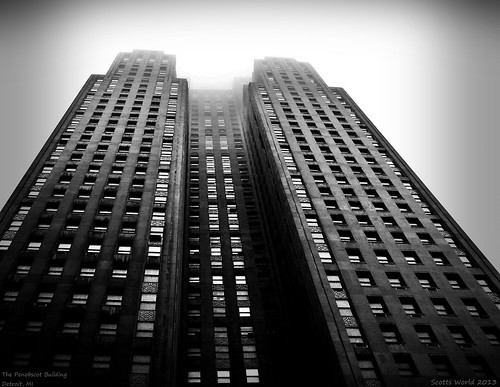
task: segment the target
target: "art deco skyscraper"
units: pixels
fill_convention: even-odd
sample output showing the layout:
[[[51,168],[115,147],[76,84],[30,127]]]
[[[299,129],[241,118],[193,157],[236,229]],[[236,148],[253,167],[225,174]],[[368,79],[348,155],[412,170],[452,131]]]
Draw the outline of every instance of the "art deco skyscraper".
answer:
[[[156,361],[169,372],[176,367],[165,365],[176,361],[169,355],[175,345],[180,282],[171,278],[179,276],[183,245],[187,144],[187,81],[175,78],[175,58],[159,52],[134,52],[119,55],[106,75],[91,76],[47,142],[1,213],[0,272],[1,305],[0,309],[1,343],[0,363],[2,370],[59,371],[67,377],[21,379],[4,373],[2,381],[13,383],[28,381],[50,386],[83,384],[148,385]]]
[[[342,88],[329,88],[309,64],[282,58],[256,60],[252,83],[239,82],[232,90],[189,90],[186,80],[176,78],[174,57],[158,51],[135,51],[119,54],[106,75],[91,75],[0,214],[0,381],[9,383],[32,382],[34,386],[93,385],[119,386],[261,385],[421,386],[444,380],[478,378],[497,381],[500,356],[500,280],[497,272]]]
[[[302,384],[323,385],[327,380],[350,386],[373,385],[430,385],[431,379],[440,377],[477,378],[498,377],[500,305],[498,273],[342,88],[329,88],[310,65],[290,59],[269,58],[255,62],[254,79],[246,95],[247,136],[252,170],[258,192],[257,200],[268,223],[267,242],[276,252],[273,259],[278,282],[286,296],[283,300],[290,331],[289,341],[302,353],[293,369]]]

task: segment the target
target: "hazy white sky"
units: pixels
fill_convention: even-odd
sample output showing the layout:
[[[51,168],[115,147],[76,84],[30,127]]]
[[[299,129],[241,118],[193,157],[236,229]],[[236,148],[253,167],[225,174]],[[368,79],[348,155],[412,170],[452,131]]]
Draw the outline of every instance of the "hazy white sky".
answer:
[[[496,115],[500,105],[500,1],[431,0],[411,1],[407,0],[295,1],[164,0],[120,1],[17,0],[0,4],[0,46],[2,57],[0,64],[0,112],[2,119],[0,130],[0,207],[4,203],[79,90],[91,73],[105,73],[118,52],[136,49],[154,49],[177,55],[177,76],[189,78],[191,87],[230,87],[233,78],[252,74],[253,60],[267,56],[287,56],[311,63],[330,86],[344,87],[489,259],[500,269],[500,241],[498,237],[500,206],[496,193],[499,187],[496,155],[500,137]]]

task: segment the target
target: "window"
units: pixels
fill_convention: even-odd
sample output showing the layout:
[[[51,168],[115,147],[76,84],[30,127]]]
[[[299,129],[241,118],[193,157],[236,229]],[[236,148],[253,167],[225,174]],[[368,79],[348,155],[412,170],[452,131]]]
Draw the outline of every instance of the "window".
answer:
[[[114,268],[112,272],[112,278],[125,279],[127,276],[127,269],[116,269]]]
[[[28,321],[25,328],[25,331],[31,333],[35,333],[40,332],[42,327],[43,323],[42,321]]]
[[[386,274],[391,287],[398,289],[407,289],[406,283],[405,282],[400,273],[396,272],[387,272]]]
[[[108,369],[110,368],[111,356],[103,355],[94,355],[93,357],[92,364],[92,368],[97,369]]]
[[[419,219],[417,218],[406,218],[407,222],[409,223],[411,227],[415,228],[419,228],[423,227]]]
[[[437,313],[442,316],[450,315],[454,315],[453,311],[448,303],[445,299],[439,298],[432,298],[431,300]]]
[[[217,373],[217,383],[221,384],[222,383],[226,384],[229,383],[230,383],[230,371],[228,370],[218,370]]]
[[[466,285],[465,284],[459,275],[455,273],[445,273],[445,277],[446,277],[450,285],[453,289],[466,289]]]
[[[414,327],[418,337],[421,343],[425,345],[430,347],[434,347],[439,346],[438,340],[437,339],[434,333],[429,325],[415,325]]]
[[[41,242],[29,242],[28,247],[27,245],[27,250],[30,251],[37,251],[39,250],[41,246]]]
[[[117,328],[117,324],[103,323],[102,323],[99,328],[99,335],[106,335],[104,336],[116,335]]]
[[[404,244],[408,243],[408,241],[404,235],[403,233],[397,232],[392,232],[391,234],[396,244]]]
[[[385,226],[393,227],[397,226],[397,224],[394,218],[392,217],[383,217],[381,218]]]
[[[365,234],[367,239],[369,243],[380,243],[381,241],[381,240],[377,232],[373,231],[365,231]]]
[[[384,250],[375,250],[374,252],[378,261],[378,263],[383,264],[391,264],[394,262],[393,261],[388,251]]]
[[[435,244],[434,240],[433,240],[429,234],[425,233],[417,233],[417,235],[419,238],[422,244],[425,245]]]
[[[62,330],[61,330],[63,334],[74,335],[78,334],[80,327],[80,323],[78,322],[65,322],[63,325]]]
[[[364,342],[360,329],[356,328],[346,328],[346,331],[348,336],[351,343],[358,346],[364,346]]]
[[[259,383],[259,374],[258,369],[246,369],[246,379],[247,383]]]
[[[370,272],[356,272],[361,287],[369,287],[374,286],[374,281],[372,277]]]
[[[456,344],[462,347],[469,347],[473,345],[472,340],[463,326],[448,326],[450,333]]]
[[[403,251],[403,255],[408,265],[418,265],[422,263],[416,252],[410,251]]]
[[[53,367],[62,368],[68,368],[70,364],[71,360],[71,355],[69,354],[59,354],[55,353],[53,358],[52,361],[52,365]]]
[[[18,291],[10,290],[6,290],[2,299],[3,302],[15,302],[19,294],[19,292]]]
[[[410,377],[417,376],[418,374],[414,364],[409,354],[393,354],[393,357],[398,369],[399,375],[402,377]]]
[[[331,288],[334,290],[343,290],[339,274],[337,273],[330,273],[332,274],[327,273],[327,278]]]
[[[72,298],[71,300],[71,304],[74,305],[85,305],[87,302],[89,295],[84,293],[75,293]]]
[[[149,374],[150,370],[151,357],[148,355],[134,355],[132,359],[132,363],[131,372],[133,374]]]
[[[442,252],[430,252],[431,257],[433,258],[434,262],[437,266],[440,266],[449,265],[449,262],[445,256]]]
[[[52,261],[51,266],[49,266],[47,274],[51,276],[58,276],[62,274],[63,270],[63,262],[53,262]]]
[[[458,256],[461,261],[464,265],[466,267],[474,267],[473,262],[471,262],[467,256],[462,253],[459,253]]]
[[[492,373],[489,367],[483,358],[482,358],[478,356],[467,356],[467,359],[476,377],[489,377],[493,374]]]
[[[416,273],[416,276],[422,288],[429,290],[434,290],[438,289],[436,284],[429,273]]]
[[[154,325],[154,323],[139,322],[137,323],[137,327],[136,336],[139,337],[153,337]]]
[[[117,249],[117,253],[120,254],[128,255],[131,254],[132,250],[132,246],[130,245],[119,245]]]
[[[338,231],[340,239],[340,241],[346,243],[353,242],[354,240],[354,239],[351,232],[346,230],[342,230]]]
[[[201,372],[199,371],[188,371],[188,383],[201,383]]]
[[[52,292],[47,292],[41,291],[43,292],[40,292],[36,301],[36,304],[40,306],[45,306],[49,304],[51,302],[54,295],[54,293]]]
[[[16,269],[16,270],[15,274],[19,276],[24,276],[28,275],[29,271],[30,271],[31,267],[30,265],[18,265]]]
[[[476,299],[462,299],[463,302],[467,309],[471,315],[471,316],[479,318],[488,318],[488,316],[482,307]]]
[[[337,299],[336,302],[339,312],[342,317],[353,317],[353,314],[350,305],[349,301],[345,300]]]
[[[360,251],[357,249],[347,249],[346,251],[350,262],[353,263],[359,263],[364,262],[363,258]]]
[[[21,353],[19,352],[14,354],[14,357],[12,361],[12,365],[15,366],[27,366],[29,363],[30,358],[30,354],[28,353]]]
[[[83,278],[93,278],[95,273],[96,269],[95,267],[83,267],[80,269],[80,273],[79,276]]]
[[[358,359],[358,365],[360,369],[363,379],[377,379],[377,376],[375,366],[372,359],[369,358],[365,356],[360,356]]]
[[[479,285],[480,285],[484,292],[488,293],[492,293],[492,287],[489,283],[485,275],[475,275],[475,277]]]
[[[367,298],[370,307],[372,312],[374,315],[379,317],[389,315],[389,313],[386,305],[382,297],[374,296]]]
[[[381,202],[372,202],[372,204],[375,210],[381,212],[383,212],[388,211],[386,205]]]
[[[500,331],[495,327],[482,327],[482,329],[485,334],[491,345],[498,346],[500,345]]]
[[[148,293],[144,293],[141,296],[140,310],[155,310],[156,308],[157,295],[155,294]]]
[[[335,225],[345,225],[347,224],[343,215],[341,214],[332,214],[331,216],[332,220]]]
[[[87,249],[87,253],[96,254],[100,253],[101,249],[101,245],[99,244],[89,244],[88,248]]]
[[[411,297],[401,297],[400,300],[403,309],[406,315],[410,316],[411,317],[421,317],[421,311],[415,299]]]
[[[430,355],[430,358],[436,369],[436,373],[438,377],[449,377],[455,375],[455,372],[449,360],[446,356],[442,355]]]
[[[382,333],[382,335],[386,344],[402,344],[403,342],[402,338],[395,324],[380,324],[380,329]]]
[[[356,216],[358,223],[362,226],[371,226],[372,224],[372,223],[369,217],[365,215],[359,215],[357,216]]]
[[[112,294],[111,295],[107,295],[107,297],[105,303],[106,306],[115,307],[120,307],[122,304],[122,300],[123,296],[122,295],[118,295]]]

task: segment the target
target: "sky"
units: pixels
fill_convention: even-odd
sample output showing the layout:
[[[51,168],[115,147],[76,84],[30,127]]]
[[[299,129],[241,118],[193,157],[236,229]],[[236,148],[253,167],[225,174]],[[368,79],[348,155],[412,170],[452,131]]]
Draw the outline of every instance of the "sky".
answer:
[[[500,202],[496,195],[499,187],[497,154],[500,141],[497,114],[500,104],[500,2],[491,0],[350,0],[266,1],[210,0],[141,0],[85,0],[9,0],[0,4],[0,178],[0,208],[4,204],[90,74],[104,74],[118,52],[136,49],[153,49],[177,56],[177,76],[188,78],[191,88],[229,88],[234,77],[250,77],[254,60],[268,56],[292,57],[312,64],[327,83],[345,89],[492,263],[500,270],[500,240],[499,236]]]

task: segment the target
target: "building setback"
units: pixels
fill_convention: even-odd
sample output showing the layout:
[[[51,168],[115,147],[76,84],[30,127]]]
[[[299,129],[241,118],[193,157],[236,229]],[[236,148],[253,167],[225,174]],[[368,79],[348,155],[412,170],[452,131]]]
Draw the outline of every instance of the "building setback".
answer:
[[[169,386],[202,385],[323,386],[423,386],[452,379],[499,382],[500,341],[499,274],[343,89],[328,87],[309,64],[281,57],[256,60],[252,82],[240,82],[231,90],[189,90],[186,80],[175,77],[175,57],[161,52],[140,50],[119,54],[106,75],[91,75],[0,213],[0,377],[1,382],[34,382],[34,386]]]

